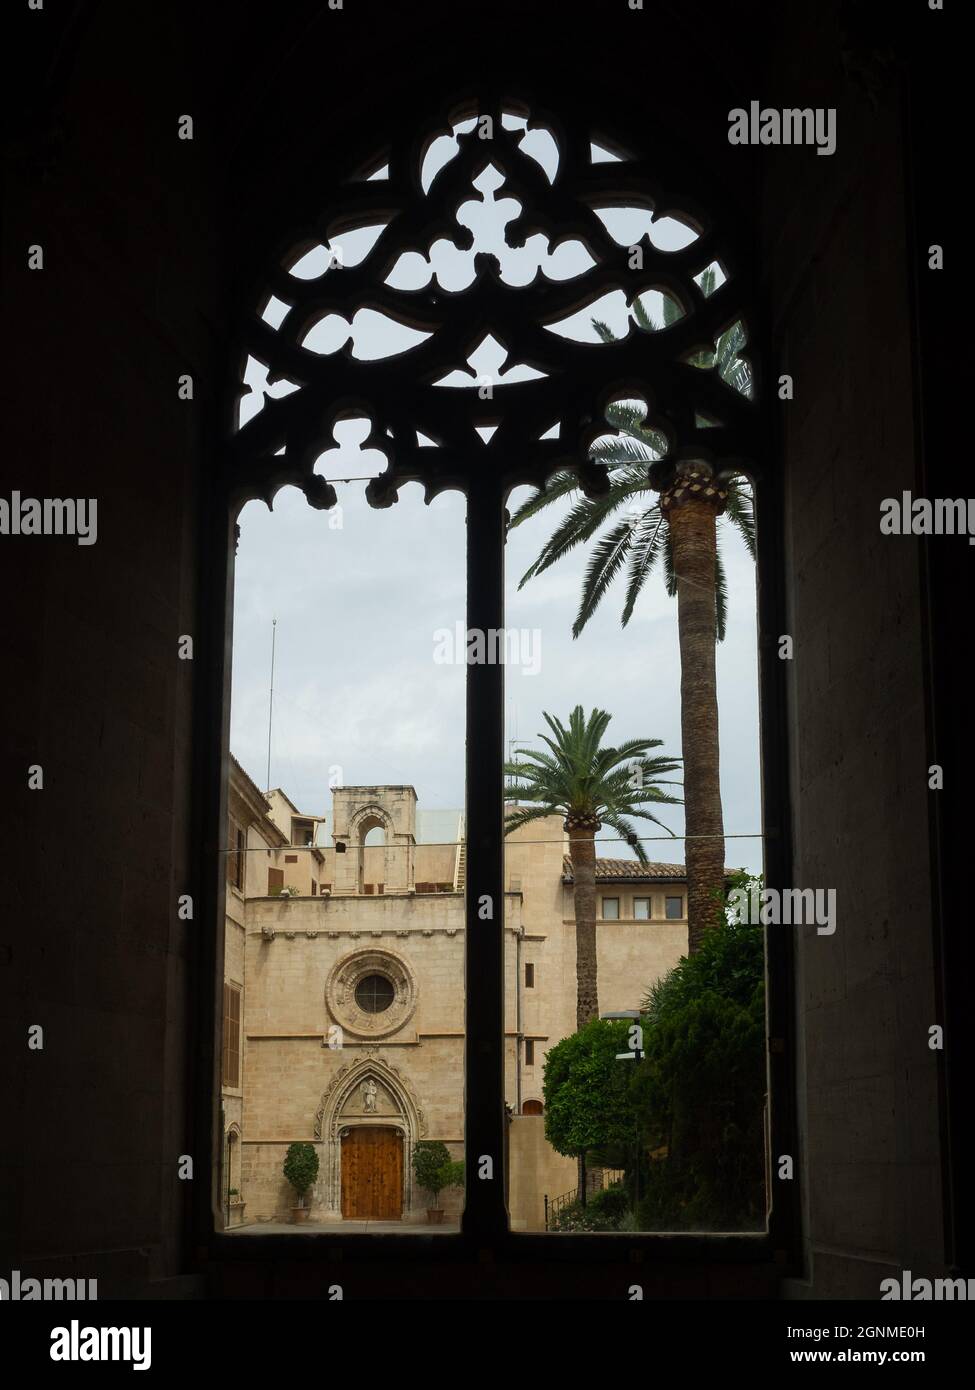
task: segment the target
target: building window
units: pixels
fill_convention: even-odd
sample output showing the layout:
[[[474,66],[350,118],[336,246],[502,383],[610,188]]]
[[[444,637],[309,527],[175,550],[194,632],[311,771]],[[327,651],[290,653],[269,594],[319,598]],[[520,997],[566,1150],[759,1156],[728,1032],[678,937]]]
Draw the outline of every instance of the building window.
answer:
[[[619,897],[609,898],[604,897],[602,900],[602,920],[619,920]]]
[[[651,902],[650,898],[634,898],[633,903],[633,916],[635,920],[649,920],[651,916]]]
[[[317,890],[318,886],[316,881],[312,880],[311,887],[311,892],[312,896],[317,895]]]
[[[223,1029],[222,1080],[224,1086],[236,1088],[240,1086],[240,1009],[241,991],[238,986],[225,983],[223,991]]]
[[[530,1115],[539,1116],[543,1114],[543,1101],[536,1099],[530,1099],[523,1102],[522,1111],[522,1115]]]
[[[535,1044],[533,1039],[524,1039],[524,1052],[525,1066],[529,1067],[534,1065],[535,1057]]]
[[[284,886],[284,870],[276,868],[268,868],[268,895],[276,895],[280,894]]]
[[[290,863],[297,864],[298,862],[298,856],[294,855],[285,855],[285,863],[292,864]]]
[[[684,915],[683,904],[684,901],[682,896],[667,896],[665,900],[665,914],[667,919],[674,920],[682,919]]]
[[[245,858],[245,834],[231,819],[229,823],[226,878],[231,885],[242,891],[244,884]]]
[[[355,999],[358,1006],[365,1012],[373,1014],[384,1012],[390,1007],[394,998],[394,988],[392,982],[385,977],[377,974],[370,974],[361,979],[355,988]]]
[[[240,1135],[237,1129],[231,1129],[227,1136],[226,1162],[227,1184],[227,1190],[224,1195],[228,1204],[235,1205],[241,1202],[240,1192],[241,1186],[240,1141]]]
[[[534,988],[535,982],[535,968],[534,963],[525,963],[525,988]]]
[[[335,960],[325,985],[325,1001],[329,1014],[346,1032],[359,1038],[388,1036],[405,1026],[416,1008],[417,988],[415,976],[406,961],[386,950],[366,948]]]
[[[292,831],[291,840],[293,845],[302,846],[311,846],[313,842],[313,822],[305,820],[292,819]]]

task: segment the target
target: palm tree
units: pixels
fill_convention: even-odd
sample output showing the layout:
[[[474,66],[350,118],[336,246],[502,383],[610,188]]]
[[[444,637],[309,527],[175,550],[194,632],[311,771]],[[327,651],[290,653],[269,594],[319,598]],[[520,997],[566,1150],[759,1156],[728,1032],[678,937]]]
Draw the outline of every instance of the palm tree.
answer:
[[[718,486],[700,470],[682,469],[673,483],[656,496],[649,467],[668,451],[665,437],[643,423],[643,414],[632,403],[616,402],[607,407],[606,421],[621,433],[615,438],[595,443],[590,455],[609,469],[609,491],[598,498],[578,497],[578,474],[564,469],[516,511],[509,525],[514,528],[551,505],[572,497],[572,505],[520,581],[520,588],[576,546],[593,538],[604,524],[625,508],[625,515],[595,543],[586,568],[573,636],[578,638],[615,578],[625,569],[627,578],[622,623],[625,628],[657,559],[661,558],[666,591],[677,598],[681,670],[681,711],[686,817],[685,863],[687,867],[689,951],[693,953],[716,916],[724,885],[724,841],[720,785],[715,643],[726,635],[727,589],[717,539],[717,518],[723,513],[741,535],[753,560],[756,552],[752,494],[747,480],[737,478]],[[714,353],[696,353],[692,365],[715,369],[728,384],[748,396],[752,391],[751,370],[739,354],[744,345],[744,330],[737,322],[720,337]],[[639,330],[660,331],[637,297],[632,307]],[[679,316],[679,306],[664,296],[664,328]],[[709,267],[698,280],[705,296],[714,291],[715,274]],[[596,330],[606,342],[615,337],[607,325],[594,319]]]
[[[661,789],[676,784],[662,779],[679,768],[679,760],[665,755],[647,756],[649,750],[660,746],[661,739],[631,739],[615,748],[601,744],[612,715],[596,708],[586,717],[580,704],[571,712],[567,729],[557,718],[542,712],[553,736],[537,735],[550,751],[524,749],[521,760],[505,764],[509,796],[520,803],[505,816],[505,833],[536,820],[559,813],[568,834],[573,876],[577,971],[577,1029],[598,1017],[597,957],[596,952],[595,835],[604,822],[634,849],[640,862],[648,862],[646,853],[629,818],[639,818],[668,829],[646,806],[650,804],[679,804],[681,799]]]

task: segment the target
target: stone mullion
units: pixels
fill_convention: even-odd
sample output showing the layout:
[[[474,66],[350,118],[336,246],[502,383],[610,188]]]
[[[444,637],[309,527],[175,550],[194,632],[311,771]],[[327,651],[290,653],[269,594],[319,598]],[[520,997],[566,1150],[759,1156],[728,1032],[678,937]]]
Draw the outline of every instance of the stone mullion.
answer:
[[[503,756],[504,664],[480,663],[467,666],[466,791],[467,850],[465,975],[466,979],[465,1152],[467,1179],[463,1231],[477,1239],[488,1239],[507,1231],[504,1183],[504,1029]],[[467,630],[502,630],[504,619],[504,496],[497,476],[473,480],[468,493],[467,524]],[[478,1174],[485,1159],[491,1159],[492,1177],[483,1180]]]

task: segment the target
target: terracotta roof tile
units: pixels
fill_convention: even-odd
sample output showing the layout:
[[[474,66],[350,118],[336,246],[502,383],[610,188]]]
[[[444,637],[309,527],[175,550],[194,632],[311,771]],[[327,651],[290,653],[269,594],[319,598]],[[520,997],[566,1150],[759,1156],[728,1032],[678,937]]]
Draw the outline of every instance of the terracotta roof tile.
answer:
[[[637,859],[626,859],[596,858],[596,882],[617,880],[638,881],[663,880],[677,882],[686,881],[686,867],[682,864],[651,862],[641,864]],[[570,856],[564,856],[563,881],[571,884],[573,877]]]

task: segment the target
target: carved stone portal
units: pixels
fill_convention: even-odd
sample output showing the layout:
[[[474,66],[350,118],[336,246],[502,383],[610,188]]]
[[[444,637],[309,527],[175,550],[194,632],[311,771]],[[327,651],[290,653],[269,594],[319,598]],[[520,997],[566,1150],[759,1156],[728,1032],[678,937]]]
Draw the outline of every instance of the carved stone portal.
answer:
[[[327,1220],[341,1220],[341,1137],[356,1127],[378,1125],[397,1129],[403,1134],[403,1212],[406,1216],[412,1208],[413,1183],[410,1159],[414,1145],[426,1134],[426,1123],[411,1085],[401,1072],[371,1050],[364,1058],[341,1067],[322,1096],[315,1118],[314,1133],[316,1142],[320,1147],[320,1178],[315,1190],[315,1203],[320,1206],[322,1217]]]

